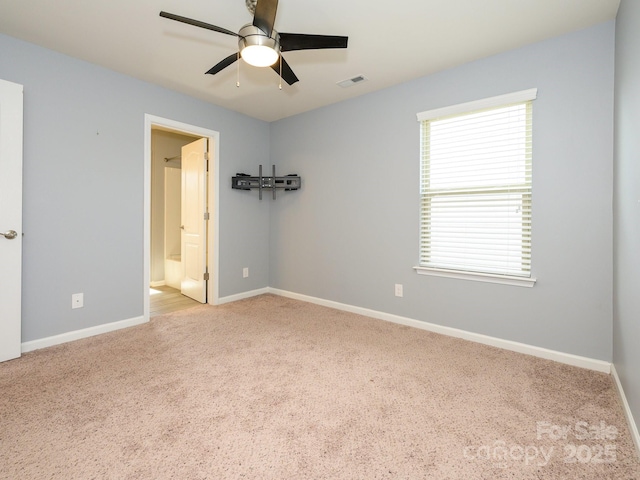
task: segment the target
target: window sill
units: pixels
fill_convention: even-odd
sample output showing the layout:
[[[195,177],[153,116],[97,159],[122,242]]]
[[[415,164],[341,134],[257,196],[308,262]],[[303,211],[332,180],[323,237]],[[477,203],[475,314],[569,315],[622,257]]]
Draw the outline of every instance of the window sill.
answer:
[[[536,282],[536,278],[492,274],[475,272],[467,272],[418,266],[413,268],[419,275],[425,275],[460,279],[474,281],[503,284],[508,285],[524,287],[533,287]]]

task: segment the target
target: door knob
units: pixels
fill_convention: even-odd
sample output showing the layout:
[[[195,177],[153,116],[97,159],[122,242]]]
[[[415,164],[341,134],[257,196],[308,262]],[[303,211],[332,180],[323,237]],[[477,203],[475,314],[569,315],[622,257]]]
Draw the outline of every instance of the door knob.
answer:
[[[17,232],[13,230],[10,230],[4,233],[0,233],[0,235],[5,236],[3,237],[9,240],[13,239],[17,237]]]

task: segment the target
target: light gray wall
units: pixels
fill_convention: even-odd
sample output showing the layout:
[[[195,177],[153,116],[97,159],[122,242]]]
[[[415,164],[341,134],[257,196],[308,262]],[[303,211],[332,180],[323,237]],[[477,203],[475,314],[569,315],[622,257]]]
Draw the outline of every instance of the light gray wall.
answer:
[[[257,201],[257,196],[231,190],[229,178],[238,171],[255,172],[270,135],[268,124],[25,42],[0,34],[0,78],[24,85],[24,181],[23,342],[107,323],[142,316],[143,310],[143,211],[144,115],[151,114],[220,132],[220,297],[268,286],[268,227],[269,203]],[[71,310],[71,293],[84,292],[84,308]],[[243,266],[250,266],[251,278],[242,279]]]
[[[615,135],[614,194],[614,310],[613,326],[614,362],[636,423],[640,426],[640,323],[640,43],[640,2],[633,0],[622,0],[616,21],[616,68]]]
[[[287,119],[270,125],[0,34],[0,78],[25,85],[23,342],[141,315],[143,307],[143,191],[144,113],[220,131],[220,293],[222,297],[270,285],[274,287],[557,350],[605,360],[612,359],[612,188],[614,23],[609,23],[489,58],[373,94]],[[533,271],[539,283],[531,289],[420,276],[412,271],[418,256],[418,125],[415,112],[534,87],[540,92],[534,106],[534,216]],[[281,173],[297,173],[303,176],[303,188],[297,192],[282,192],[276,202],[258,201],[255,192],[231,191],[229,178],[237,172],[255,173],[258,163],[269,164],[262,154],[271,141],[271,159]],[[85,309],[70,310],[70,295],[85,292]],[[403,283],[405,298],[393,297],[393,284]],[[242,279],[241,269],[250,266],[251,278]]]
[[[270,286],[294,292],[606,361],[612,360],[612,213],[614,22],[604,24],[485,59],[352,100],[276,122],[271,125],[271,158],[281,171],[301,174],[303,189],[283,195],[271,205]],[[539,281],[532,289],[417,275],[412,268],[418,262],[419,170],[419,131],[416,112],[536,87],[539,95],[534,104],[533,237],[533,274]],[[394,283],[404,284],[404,298],[394,297]]]

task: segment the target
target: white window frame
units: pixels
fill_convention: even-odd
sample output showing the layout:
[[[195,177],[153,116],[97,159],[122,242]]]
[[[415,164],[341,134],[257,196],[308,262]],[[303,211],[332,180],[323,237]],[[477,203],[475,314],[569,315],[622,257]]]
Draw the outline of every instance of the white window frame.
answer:
[[[535,100],[537,96],[537,88],[526,90],[446,107],[418,113],[417,118],[420,123],[426,120],[432,120],[443,117],[468,113],[480,110]],[[453,270],[421,265],[413,267],[418,274],[425,275],[453,278],[526,287],[532,287],[537,280],[532,276],[519,276],[461,270]],[[422,157],[420,164],[422,169]]]

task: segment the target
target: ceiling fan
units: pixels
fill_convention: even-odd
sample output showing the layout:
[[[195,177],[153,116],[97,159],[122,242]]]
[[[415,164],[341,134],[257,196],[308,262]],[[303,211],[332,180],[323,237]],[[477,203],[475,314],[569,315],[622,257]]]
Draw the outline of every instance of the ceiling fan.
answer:
[[[316,35],[277,32],[274,28],[278,0],[245,0],[249,9],[254,11],[253,23],[245,25],[236,33],[226,29],[200,21],[162,11],[159,16],[228,35],[238,37],[238,44],[239,52],[233,54],[224,59],[207,71],[206,74],[214,75],[232,64],[241,57],[244,61],[253,66],[264,67],[269,66],[290,85],[300,81],[282,56],[281,52],[296,50],[346,48],[348,40],[346,36]]]

